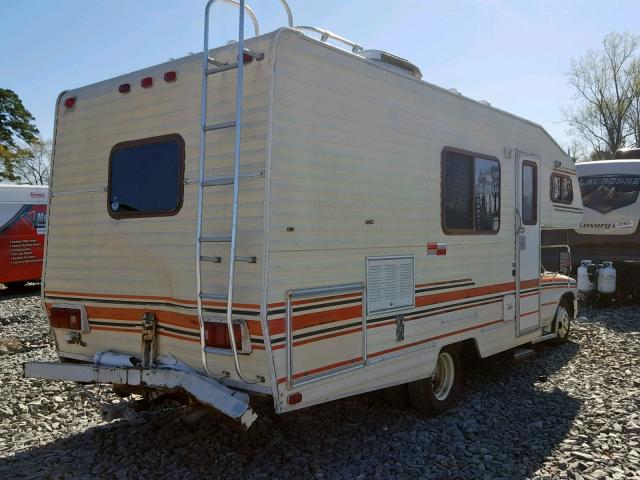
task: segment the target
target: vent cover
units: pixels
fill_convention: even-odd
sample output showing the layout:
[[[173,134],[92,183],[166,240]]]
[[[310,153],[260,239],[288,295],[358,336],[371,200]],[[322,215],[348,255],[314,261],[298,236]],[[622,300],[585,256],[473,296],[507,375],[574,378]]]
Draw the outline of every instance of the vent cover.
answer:
[[[395,72],[410,76],[416,79],[422,79],[422,74],[419,68],[406,59],[397,56],[390,53],[379,50],[365,50],[356,53],[369,61],[375,63]]]
[[[396,256],[392,257],[367,257],[367,302],[366,309],[368,315],[410,308],[415,306],[414,256]]]

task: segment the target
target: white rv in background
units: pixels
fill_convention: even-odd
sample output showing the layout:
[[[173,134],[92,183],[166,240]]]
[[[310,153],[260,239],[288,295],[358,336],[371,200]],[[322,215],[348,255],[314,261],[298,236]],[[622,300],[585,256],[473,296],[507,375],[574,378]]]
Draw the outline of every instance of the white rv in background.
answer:
[[[574,164],[540,125],[423,81],[419,69],[404,59],[378,50],[369,50],[324,30],[289,27],[209,51],[206,31],[204,52],[62,93],[58,102],[43,297],[57,343],[60,363],[27,363],[25,376],[116,384],[121,391],[180,390],[235,419],[246,428],[255,420],[247,393],[271,394],[276,412],[285,412],[372,390],[404,385],[415,407],[438,414],[452,404],[459,389],[463,351],[485,357],[541,340],[565,340],[576,311],[575,280],[540,268],[540,230],[577,227],[583,211]],[[572,199],[553,203],[550,193],[552,175],[567,179]]]
[[[585,293],[597,292],[611,295],[616,292],[628,294],[637,297],[640,293],[640,201],[640,149],[626,149],[616,152],[616,159],[579,163],[576,166],[579,177],[584,207],[584,215],[579,228],[568,232],[566,242],[571,247],[576,270],[581,275],[580,290]]]

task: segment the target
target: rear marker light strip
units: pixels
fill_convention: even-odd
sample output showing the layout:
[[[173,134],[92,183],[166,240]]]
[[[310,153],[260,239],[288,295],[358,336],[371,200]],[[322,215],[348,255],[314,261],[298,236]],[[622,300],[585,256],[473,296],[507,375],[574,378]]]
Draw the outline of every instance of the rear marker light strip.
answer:
[[[119,90],[120,93],[129,93],[130,91],[130,85],[129,83],[125,83],[125,84],[120,85],[118,90]]]
[[[153,78],[151,77],[146,77],[141,80],[141,84],[142,88],[149,88],[153,86]]]

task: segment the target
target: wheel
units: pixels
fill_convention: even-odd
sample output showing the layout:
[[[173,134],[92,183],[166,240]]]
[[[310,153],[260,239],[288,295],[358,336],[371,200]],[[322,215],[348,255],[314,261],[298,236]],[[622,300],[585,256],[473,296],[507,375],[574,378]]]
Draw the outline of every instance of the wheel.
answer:
[[[410,402],[414,408],[422,413],[430,415],[438,415],[448,410],[454,405],[458,398],[461,386],[461,366],[460,357],[458,351],[450,347],[445,347],[438,355],[435,368],[432,376],[426,379],[413,382],[408,385],[409,395]]]
[[[564,344],[568,341],[570,330],[570,321],[571,323],[570,306],[569,302],[565,297],[560,301],[554,321],[554,330],[558,336],[552,341],[558,345]]]

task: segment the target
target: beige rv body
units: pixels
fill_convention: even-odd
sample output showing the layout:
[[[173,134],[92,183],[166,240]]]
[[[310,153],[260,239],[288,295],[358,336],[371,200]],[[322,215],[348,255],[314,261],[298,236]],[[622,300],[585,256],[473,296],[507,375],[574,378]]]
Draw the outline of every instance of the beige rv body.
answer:
[[[566,277],[549,274],[520,278],[520,316],[514,314],[516,243],[516,162],[526,157],[538,162],[538,243],[520,246],[522,258],[539,259],[539,229],[578,227],[582,208],[573,163],[540,126],[460,95],[388,69],[288,28],[247,41],[247,47],[266,56],[246,66],[241,155],[242,172],[265,172],[260,177],[241,179],[238,230],[238,255],[255,256],[258,262],[237,264],[233,316],[245,320],[250,337],[250,353],[240,355],[241,368],[249,377],[261,376],[265,380],[251,386],[237,378],[230,355],[207,353],[210,373],[230,386],[273,395],[276,410],[281,412],[431,376],[439,349],[449,344],[470,341],[483,358],[548,335],[561,296],[575,297],[575,283]],[[61,359],[92,362],[96,353],[108,351],[137,356],[141,352],[140,319],[148,311],[157,317],[156,355],[179,360],[203,374],[196,297],[195,259],[200,96],[200,55],[188,57],[62,94],[77,98],[73,108],[58,105],[43,294],[46,305],[84,305],[89,326],[80,343],[67,343],[65,329],[55,329]],[[110,151],[116,143],[178,133],[185,141],[184,201],[175,216],[116,219],[109,216],[107,192]],[[441,159],[444,148],[459,149],[499,159],[501,180],[500,230],[495,235],[448,235],[443,231],[441,213]],[[373,296],[368,285],[368,259],[413,275],[412,305],[371,315],[366,304]],[[209,123],[232,119],[235,105],[235,71],[209,77]],[[230,229],[232,185],[206,189],[204,231],[220,235]],[[234,135],[229,129],[207,135],[207,177],[232,174]],[[222,255],[222,263],[204,265],[202,277],[208,291],[226,291],[228,270],[227,247],[206,244],[204,255]],[[574,205],[568,209],[551,203],[549,190],[552,170],[572,177]],[[539,322],[525,333],[518,326],[520,317],[539,310]],[[209,315],[224,316],[226,302],[204,302]],[[211,52],[217,58],[231,61],[236,51],[232,45]],[[176,71],[177,82],[162,82],[163,72]],[[141,78],[154,77],[153,88],[139,88]],[[302,393],[302,401],[292,406],[287,400],[292,393]],[[118,93],[122,82],[132,84],[131,93]]]

